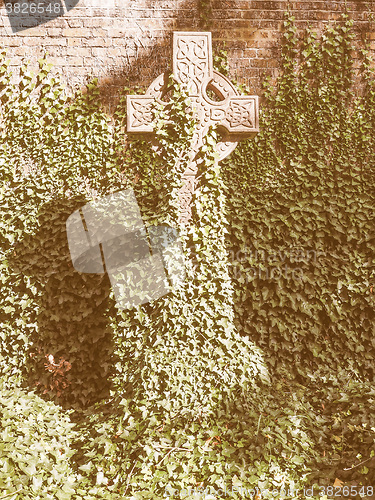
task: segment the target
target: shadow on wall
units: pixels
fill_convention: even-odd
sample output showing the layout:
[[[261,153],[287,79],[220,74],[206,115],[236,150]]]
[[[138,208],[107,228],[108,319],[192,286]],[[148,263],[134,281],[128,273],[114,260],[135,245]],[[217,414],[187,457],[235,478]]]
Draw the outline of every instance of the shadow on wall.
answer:
[[[7,16],[8,15],[12,31],[14,33],[26,30],[43,24],[64,15],[78,5],[79,0],[37,0],[33,1],[27,0],[1,0],[0,4],[1,8],[5,4]]]
[[[89,274],[77,272],[73,267],[68,246],[65,223],[69,215],[83,204],[75,200],[58,199],[46,204],[42,209],[38,218],[38,232],[23,239],[16,247],[13,258],[8,262],[12,272],[30,276],[39,293],[35,299],[38,311],[37,320],[37,336],[32,341],[29,356],[29,363],[25,368],[29,387],[38,391],[41,395],[66,407],[84,407],[109,396],[111,369],[114,365],[112,334],[108,321],[110,283],[107,274]]]
[[[171,71],[172,65],[172,39],[173,31],[206,31],[210,30],[207,19],[202,14],[199,8],[200,2],[197,0],[185,0],[179,3],[179,7],[174,12],[173,26],[170,29],[163,31],[161,36],[153,39],[152,45],[144,47],[141,41],[134,57],[126,66],[109,72],[107,76],[99,79],[99,86],[101,93],[101,99],[104,106],[108,113],[112,114],[118,102],[121,91],[125,87],[131,89],[136,89],[140,87],[148,87],[161,73]],[[226,11],[233,10],[238,0],[231,2],[230,8],[227,2],[223,2],[221,13],[224,17]],[[221,44],[215,41],[213,45],[214,50]]]
[[[273,78],[278,75],[277,66],[281,49],[281,32],[285,13],[288,9],[288,1],[283,2],[283,7],[277,2],[271,2],[265,7],[261,1],[260,6],[251,2],[244,9],[244,1],[211,0],[209,10],[202,11],[202,4],[208,3],[197,0],[185,0],[180,2],[171,21],[172,25],[157,38],[153,39],[152,45],[144,47],[139,39],[139,48],[130,62],[120,69],[115,69],[99,81],[103,102],[110,115],[118,98],[119,90],[126,86],[135,90],[137,86],[148,87],[159,74],[170,70],[172,53],[172,31],[213,31],[213,52],[225,44],[228,51],[232,49],[243,54],[234,72],[239,71],[238,78],[242,81],[247,73],[249,77],[248,83],[252,93],[261,94],[261,84],[267,76]],[[364,14],[367,8],[365,2],[353,1],[345,5],[335,6],[335,10],[322,13],[319,6],[308,11],[304,1],[299,7],[291,8],[291,13],[297,15],[296,26],[303,31],[308,25],[313,24],[313,29],[318,31],[341,13],[349,12],[356,21],[356,29],[369,32],[371,22],[365,19]],[[243,73],[243,63],[248,67]]]

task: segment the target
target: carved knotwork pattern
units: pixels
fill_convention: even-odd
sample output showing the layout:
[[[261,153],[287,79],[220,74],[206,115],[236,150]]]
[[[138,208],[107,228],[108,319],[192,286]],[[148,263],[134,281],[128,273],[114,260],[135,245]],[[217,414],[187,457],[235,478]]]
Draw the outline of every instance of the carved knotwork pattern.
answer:
[[[187,41],[180,37],[177,42],[177,52],[176,56],[177,61],[178,77],[182,83],[188,83],[192,80],[196,80],[201,83],[208,73],[208,54],[206,40],[205,38],[198,40],[189,40]]]
[[[186,211],[186,209],[190,206],[193,195],[193,193],[185,189],[181,189],[181,190],[179,193],[180,209],[181,207],[182,212]]]
[[[246,126],[244,127],[254,128],[254,125],[252,117],[253,112],[253,108],[251,104],[240,104],[235,102],[231,102],[229,108],[226,113],[226,117],[231,127]]]
[[[145,103],[133,101],[132,103],[134,111],[133,112],[133,119],[132,126],[139,127],[145,125],[149,125],[153,120],[153,103],[151,102]]]
[[[179,200],[181,209],[179,223],[186,224],[190,219],[192,214],[191,205],[197,182],[198,167],[196,154],[204,142],[204,138],[210,126],[215,124],[226,130],[223,140],[217,144],[217,149],[221,160],[235,149],[240,134],[249,134],[257,131],[258,119],[257,97],[246,97],[240,96],[230,81],[226,78],[213,70],[210,33],[198,33],[174,32],[173,71],[177,80],[187,85],[191,101],[191,108],[195,111],[197,120],[197,128],[191,146],[190,162],[182,176],[182,186],[179,191]],[[166,74],[158,77],[150,86],[145,96],[128,96],[128,102],[132,112],[128,116],[128,131],[137,132],[152,132],[153,118],[153,101],[162,101],[167,91],[168,80]],[[207,87],[221,98],[219,102],[212,101],[207,94]]]
[[[192,216],[192,211],[191,204],[188,205],[186,209],[182,210],[179,220],[179,223],[182,225],[186,225],[191,220]]]
[[[192,214],[192,209],[191,207],[193,196],[197,186],[197,182],[196,173],[198,169],[198,165],[194,162],[192,162],[193,168],[193,174],[189,171],[189,167],[184,173],[182,177],[182,186],[179,191],[179,202],[181,211],[179,218],[179,223],[183,225],[187,224],[191,218]]]

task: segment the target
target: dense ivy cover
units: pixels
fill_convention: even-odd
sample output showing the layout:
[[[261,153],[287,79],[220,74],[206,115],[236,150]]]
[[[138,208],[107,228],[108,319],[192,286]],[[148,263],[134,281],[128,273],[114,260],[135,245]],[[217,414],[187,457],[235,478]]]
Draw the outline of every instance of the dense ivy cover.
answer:
[[[353,49],[351,24],[349,20],[337,26],[329,28],[318,45],[309,31],[299,53],[295,25],[286,22],[283,74],[277,83],[277,89],[267,86],[266,96],[269,104],[262,117],[262,133],[254,140],[240,146],[227,163],[225,173],[231,181],[230,199],[235,207],[232,224],[235,246],[233,271],[239,283],[247,283],[237,293],[239,328],[250,335],[267,354],[269,365],[287,364],[300,379],[318,379],[343,368],[355,376],[373,379],[375,354],[374,291],[374,192],[375,181],[374,134],[374,83],[366,51],[362,49],[364,96],[356,97],[353,86],[351,53]],[[234,187],[234,176],[241,177]]]
[[[9,493],[16,492],[20,498],[27,500],[37,498],[65,500],[72,498],[77,482],[77,478],[69,461],[73,454],[72,443],[77,437],[72,424],[68,415],[52,403],[45,401],[31,392],[27,393],[18,389],[6,390],[1,384],[0,401],[1,409],[0,422],[1,426],[0,471],[0,483],[1,491]],[[11,499],[17,495],[9,495]]]
[[[224,488],[230,498],[250,498],[252,488],[292,490],[283,497],[307,496],[302,487],[333,484],[335,477],[347,481],[355,479],[366,486],[374,483],[374,269],[374,160],[375,90],[367,52],[362,47],[364,93],[360,96],[353,91],[352,28],[348,18],[327,29],[320,41],[309,31],[301,43],[291,17],[285,21],[282,76],[266,89],[258,138],[243,142],[229,160],[218,168],[214,152],[217,132],[211,131],[201,152],[200,184],[195,201],[194,223],[180,235],[187,260],[187,284],[166,296],[131,311],[117,311],[107,276],[82,274],[72,269],[64,224],[72,212],[93,198],[129,187],[134,189],[146,225],[175,224],[178,216],[177,194],[195,125],[184,90],[171,80],[172,104],[158,111],[157,152],[147,141],[125,136],[125,102],[122,98],[113,117],[108,117],[101,107],[95,81],[82,93],[67,97],[60,83],[48,78],[48,63],[41,59],[39,75],[33,76],[23,67],[20,86],[12,84],[5,53],[1,61],[0,225],[1,257],[0,365],[3,377],[0,395],[4,445],[0,452],[0,491],[12,500],[27,498],[121,499],[194,498],[205,489],[219,499]],[[215,59],[221,69],[227,68],[222,52]],[[31,434],[37,423],[44,441]],[[22,436],[30,436],[28,451]],[[24,466],[30,454],[34,465]],[[324,496],[317,487],[313,496]]]

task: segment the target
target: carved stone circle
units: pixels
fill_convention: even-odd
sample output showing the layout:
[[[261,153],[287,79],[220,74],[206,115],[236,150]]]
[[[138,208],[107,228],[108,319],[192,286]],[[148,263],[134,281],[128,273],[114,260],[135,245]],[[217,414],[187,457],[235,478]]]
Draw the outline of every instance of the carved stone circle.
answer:
[[[219,161],[225,158],[234,150],[240,139],[254,136],[259,130],[259,112],[257,96],[242,96],[228,79],[213,69],[211,32],[173,32],[173,75],[178,82],[186,85],[198,123],[195,137],[192,146],[192,161],[183,176],[183,184],[180,195],[180,202],[183,213],[180,221],[185,223],[190,219],[191,213],[190,203],[195,189],[198,166],[194,160],[195,153],[203,143],[203,139],[211,125],[216,125],[221,135],[221,139],[217,146]],[[156,102],[164,103],[168,92],[168,74],[164,73],[155,79],[147,90],[145,95],[127,95],[127,131],[133,133],[150,133],[154,132],[153,108]]]

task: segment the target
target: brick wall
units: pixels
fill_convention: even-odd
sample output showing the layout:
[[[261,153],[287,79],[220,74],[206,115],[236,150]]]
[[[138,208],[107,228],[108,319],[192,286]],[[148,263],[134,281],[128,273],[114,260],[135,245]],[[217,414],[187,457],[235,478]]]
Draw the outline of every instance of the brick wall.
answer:
[[[338,19],[345,8],[343,0],[316,1],[304,0],[295,1],[277,0],[211,0],[212,12],[209,19],[203,19],[199,10],[200,0],[65,0],[63,15],[35,27],[23,28],[31,25],[27,14],[13,17],[13,32],[5,1],[0,0],[0,34],[3,47],[7,47],[12,67],[16,70],[24,60],[30,60],[35,67],[36,61],[47,51],[55,73],[59,73],[69,86],[82,85],[93,77],[99,77],[101,85],[111,100],[118,88],[125,84],[149,84],[155,76],[169,68],[171,52],[170,42],[172,30],[189,30],[210,29],[213,34],[214,45],[225,42],[228,50],[231,74],[241,82],[246,82],[254,93],[260,93],[261,80],[267,75],[276,76],[278,71],[278,61],[283,14],[289,5],[301,30],[309,25],[318,31],[329,21]],[[372,40],[372,48],[375,49],[375,22],[369,22],[369,11],[374,13],[375,1],[355,0],[346,3],[359,37],[366,36]],[[69,1],[74,3],[67,10],[66,5]],[[47,0],[28,0],[38,2]],[[10,0],[23,2],[27,0]]]

